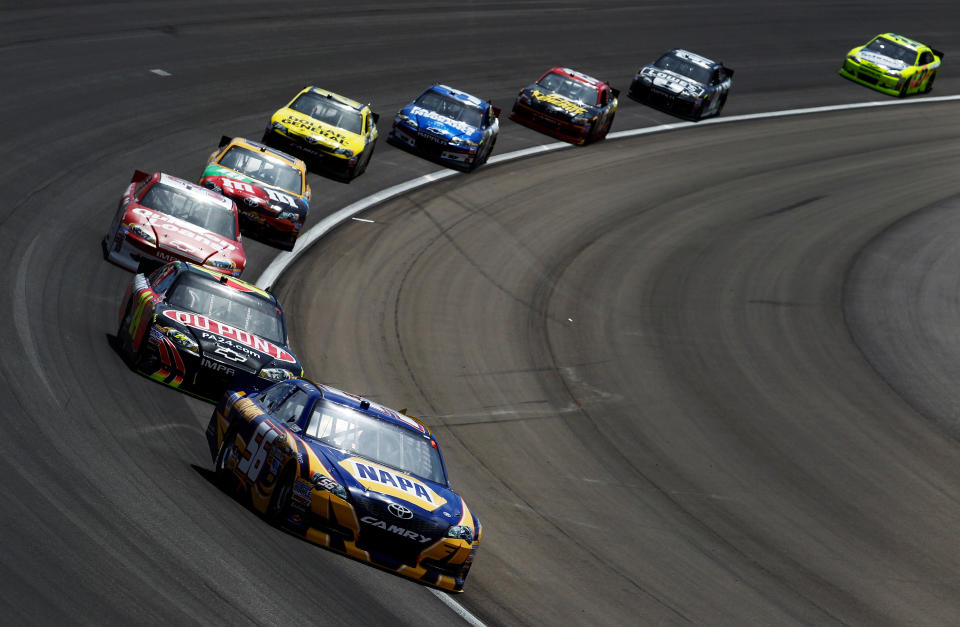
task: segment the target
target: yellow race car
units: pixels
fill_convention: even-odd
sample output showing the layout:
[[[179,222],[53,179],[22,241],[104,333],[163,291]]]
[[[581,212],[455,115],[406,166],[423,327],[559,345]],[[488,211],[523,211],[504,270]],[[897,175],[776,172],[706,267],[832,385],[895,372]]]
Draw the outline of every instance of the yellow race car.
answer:
[[[298,93],[291,102],[273,114],[261,140],[266,145],[300,157],[305,161],[310,170],[347,182],[364,172],[370,161],[378,134],[376,124],[379,117],[369,106],[320,88],[311,86]]]
[[[909,94],[930,92],[941,64],[944,53],[906,37],[891,33],[884,33],[876,36],[866,44],[852,49],[847,56],[838,74],[848,79],[887,94],[902,97]]]

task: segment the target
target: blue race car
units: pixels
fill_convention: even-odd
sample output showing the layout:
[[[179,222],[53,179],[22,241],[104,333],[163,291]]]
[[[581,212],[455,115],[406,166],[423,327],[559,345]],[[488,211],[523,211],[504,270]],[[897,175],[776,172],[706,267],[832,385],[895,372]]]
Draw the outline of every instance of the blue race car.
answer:
[[[444,85],[436,84],[429,88],[413,101],[398,111],[387,141],[394,145],[412,150],[425,157],[461,169],[471,171],[486,162],[492,152],[499,133],[499,110],[489,102]]]
[[[311,542],[381,568],[451,592],[461,591],[481,540],[483,527],[461,497],[450,488],[439,445],[425,424],[416,419],[363,398],[304,380],[288,380],[254,394],[234,393],[225,395],[212,415],[206,433],[218,483],[240,497],[271,522]]]

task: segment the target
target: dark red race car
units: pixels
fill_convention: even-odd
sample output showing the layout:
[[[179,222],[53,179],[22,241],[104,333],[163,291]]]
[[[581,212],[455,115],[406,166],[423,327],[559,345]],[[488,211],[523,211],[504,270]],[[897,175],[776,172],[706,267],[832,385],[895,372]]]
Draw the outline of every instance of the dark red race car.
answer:
[[[150,174],[137,170],[123,195],[112,223],[102,242],[104,258],[128,270],[148,269],[176,260],[191,262],[239,278],[246,264],[246,256],[242,245],[236,205],[232,200],[193,183],[159,172]]]
[[[611,127],[618,105],[619,92],[607,83],[565,67],[555,67],[544,74],[534,83],[523,88],[517,97],[510,115],[511,120],[562,140],[580,145],[604,138]]]

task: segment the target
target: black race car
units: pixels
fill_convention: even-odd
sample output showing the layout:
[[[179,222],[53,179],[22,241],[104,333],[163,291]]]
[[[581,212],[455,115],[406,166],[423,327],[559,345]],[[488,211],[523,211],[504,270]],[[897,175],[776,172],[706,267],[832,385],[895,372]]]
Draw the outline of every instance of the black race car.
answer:
[[[636,73],[628,93],[629,98],[683,118],[697,120],[706,117],[719,115],[725,103],[732,84],[733,71],[719,63],[682,49],[675,49],[666,53],[653,63],[643,67]]]
[[[193,264],[177,261],[158,268],[149,275],[137,274],[126,292],[121,305],[117,337],[121,354],[135,370],[157,381],[209,400],[218,400],[226,389],[260,390],[277,381],[303,376],[302,366],[287,346],[287,332],[282,310],[275,296],[250,284]]]

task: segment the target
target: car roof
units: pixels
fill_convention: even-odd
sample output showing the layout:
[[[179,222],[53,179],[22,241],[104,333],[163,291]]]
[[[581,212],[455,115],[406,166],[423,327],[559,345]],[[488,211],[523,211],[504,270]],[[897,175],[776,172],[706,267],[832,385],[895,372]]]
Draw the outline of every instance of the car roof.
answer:
[[[684,49],[677,48],[672,50],[668,53],[701,66],[708,69],[715,69],[721,66],[721,64],[710,59]]]
[[[359,111],[363,111],[367,106],[355,100],[343,96],[331,91],[315,86],[309,86],[302,90],[298,95],[310,91],[319,95],[333,99],[342,104],[346,105]]]
[[[543,77],[552,72],[556,72],[568,77],[593,86],[598,87],[607,83],[605,82],[567,67],[557,66],[544,73]]]
[[[241,292],[251,294],[260,297],[269,301],[280,308],[279,302],[274,295],[250,283],[189,262],[178,261],[172,263],[180,264],[181,270],[228,287]]]
[[[435,91],[442,94],[451,96],[460,100],[467,104],[485,109],[491,105],[489,103],[464,91],[453,88],[443,84],[434,84],[426,91]]]
[[[154,180],[178,189],[188,194],[205,198],[223,206],[226,208],[231,208],[236,211],[235,204],[232,200],[195,183],[168,174],[163,172],[156,172],[150,177]]]
[[[307,379],[299,379],[294,382],[310,395],[314,397],[318,396],[335,403],[358,411],[366,415],[389,423],[421,435],[432,437],[431,431],[424,423],[417,419],[354,394],[348,393],[329,385],[316,383]]]
[[[889,32],[878,35],[877,37],[882,37],[888,39],[913,50],[917,50],[920,48],[926,48],[926,45],[904,36]]]
[[[284,161],[297,168],[305,171],[305,164],[302,160],[277,149],[268,146],[260,142],[255,141],[240,137],[233,137],[228,145],[229,147],[238,146],[248,148],[257,151],[267,153]]]

